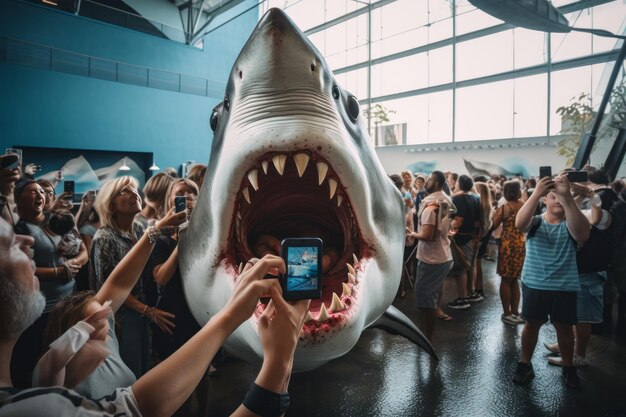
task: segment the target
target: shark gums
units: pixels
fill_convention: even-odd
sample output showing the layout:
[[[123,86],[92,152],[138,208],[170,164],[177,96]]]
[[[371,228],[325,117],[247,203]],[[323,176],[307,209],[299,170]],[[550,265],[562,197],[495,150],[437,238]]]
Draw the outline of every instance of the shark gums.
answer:
[[[435,356],[431,346],[411,321],[391,305],[398,287],[401,274],[405,229],[404,211],[400,194],[386,175],[370,144],[357,99],[339,86],[319,52],[280,9],[271,9],[260,21],[238,57],[231,72],[224,100],[212,111],[211,122],[214,136],[207,174],[189,226],[180,240],[180,265],[186,296],[192,312],[199,323],[204,323],[224,306],[230,296],[241,265],[249,259],[271,253],[279,255],[281,239],[288,237],[320,237],[324,243],[322,299],[313,301],[302,329],[294,361],[294,370],[312,369],[346,353],[356,344],[364,328],[377,324],[403,334]],[[233,333],[224,345],[230,352],[248,361],[259,362],[263,354],[257,331],[257,319],[265,306],[259,304],[253,316]]]

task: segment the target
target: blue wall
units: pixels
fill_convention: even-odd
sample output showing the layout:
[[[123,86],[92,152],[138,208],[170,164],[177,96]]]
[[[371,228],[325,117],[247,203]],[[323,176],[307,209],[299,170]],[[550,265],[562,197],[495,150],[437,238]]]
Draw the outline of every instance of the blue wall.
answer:
[[[206,97],[103,80],[19,65],[0,63],[0,97],[2,104],[0,115],[0,149],[13,145],[100,150],[154,152],[155,162],[162,168],[169,166],[179,167],[185,160],[208,161],[212,136],[209,124],[210,111],[222,98],[229,71],[236,57],[258,20],[258,11],[254,8],[209,35],[202,50],[172,41],[15,0],[0,1],[0,36],[128,64],[208,79],[217,88]],[[235,15],[256,2],[250,0],[243,3],[229,14]]]

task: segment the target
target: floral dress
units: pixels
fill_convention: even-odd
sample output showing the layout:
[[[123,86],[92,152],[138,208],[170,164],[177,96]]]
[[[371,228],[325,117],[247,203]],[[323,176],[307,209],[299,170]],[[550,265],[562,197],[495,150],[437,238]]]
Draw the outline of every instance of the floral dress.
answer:
[[[515,220],[517,212],[507,203],[509,214],[505,218],[503,213],[501,240],[499,248],[498,257],[497,273],[501,276],[518,279],[520,278],[525,256],[525,238],[523,233],[519,231],[515,225]],[[504,212],[504,205],[502,209]]]

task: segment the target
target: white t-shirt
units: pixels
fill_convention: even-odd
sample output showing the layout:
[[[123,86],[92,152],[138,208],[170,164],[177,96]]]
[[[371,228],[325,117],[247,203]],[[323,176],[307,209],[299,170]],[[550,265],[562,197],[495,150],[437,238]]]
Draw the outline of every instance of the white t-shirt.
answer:
[[[429,241],[423,240],[419,240],[416,256],[417,259],[428,264],[441,264],[452,260],[452,256],[450,248],[450,241],[448,237],[449,226],[449,222],[444,222],[444,224],[439,226],[441,233],[433,240]],[[432,206],[426,206],[418,219],[418,232],[421,231],[422,225],[434,225],[438,224],[436,220],[438,215],[435,211],[436,207]]]

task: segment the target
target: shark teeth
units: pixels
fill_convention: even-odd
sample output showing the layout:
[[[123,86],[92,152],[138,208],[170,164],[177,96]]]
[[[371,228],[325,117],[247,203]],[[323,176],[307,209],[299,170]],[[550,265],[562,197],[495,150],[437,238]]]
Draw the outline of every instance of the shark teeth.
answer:
[[[350,273],[347,274],[348,278],[348,282],[353,285],[356,284],[356,278],[354,274]]]
[[[252,169],[248,174],[248,179],[251,185],[254,189],[256,191],[258,191],[259,187],[258,182],[258,169]]]
[[[342,282],[342,296],[350,296],[351,294],[351,290],[349,286],[346,283]]]
[[[304,322],[311,321],[313,320],[313,318],[311,314],[310,315],[310,311],[307,311],[306,315],[304,319]]]
[[[262,167],[264,174],[266,174],[267,176],[269,166],[269,162],[265,160],[261,162]]]
[[[330,308],[331,313],[332,312],[338,312],[342,311],[346,308],[345,307],[337,294],[333,292],[332,301]]]
[[[316,320],[319,322],[322,322],[328,320],[329,318],[328,312],[326,306],[325,308],[325,304],[322,303],[321,306],[318,316]]]
[[[329,199],[332,199],[336,192],[337,187],[337,183],[336,180],[332,179],[330,179],[328,180],[329,188]]]
[[[352,265],[351,265],[348,263],[346,263],[346,265],[350,274],[355,275],[356,275],[356,272]]]
[[[338,195],[337,198],[337,206],[340,207],[342,203],[343,199],[343,196],[342,195]]]
[[[352,256],[353,256],[353,260],[355,265],[359,262],[357,257],[356,254],[353,253]]]
[[[249,203],[247,204],[251,204],[250,193],[249,194],[249,189],[247,187],[242,190],[242,194],[247,202]]]
[[[326,177],[327,172],[329,167],[326,163],[320,161],[316,163],[316,165],[318,173],[318,184],[321,185]]]
[[[277,171],[281,176],[283,175],[287,157],[286,155],[275,155],[272,159],[273,164]]]
[[[310,158],[308,154],[304,153],[300,153],[293,155],[294,162],[295,162],[299,177],[303,177],[302,176],[308,165],[309,160]]]

